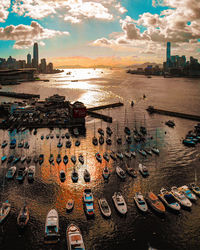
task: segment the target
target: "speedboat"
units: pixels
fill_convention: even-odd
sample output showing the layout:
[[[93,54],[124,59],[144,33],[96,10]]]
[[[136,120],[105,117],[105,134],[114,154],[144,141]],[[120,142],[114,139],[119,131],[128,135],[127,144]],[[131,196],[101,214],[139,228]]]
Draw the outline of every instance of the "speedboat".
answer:
[[[191,183],[190,185],[189,183],[189,188],[198,196],[200,196],[200,187],[195,184],[196,183]]]
[[[54,160],[54,158],[53,154],[50,154],[49,161],[50,164],[52,164]]]
[[[80,154],[79,157],[79,162],[82,164],[84,164],[84,158],[82,154]]]
[[[158,148],[154,146],[154,147],[151,148],[152,152],[157,155],[159,155],[160,152]]]
[[[26,162],[28,165],[31,161],[31,157],[29,156],[27,157],[26,158]]]
[[[72,143],[70,142],[72,141],[68,140],[66,142],[66,148],[71,148]]]
[[[134,198],[134,200],[138,208],[143,212],[147,212],[148,208],[147,204],[142,194],[140,193],[142,192],[136,192]]]
[[[122,138],[121,137],[117,137],[117,141],[116,139],[117,143],[117,144],[121,145],[122,143]]]
[[[180,211],[181,208],[179,204],[174,197],[171,192],[168,192],[165,188],[161,188],[160,193],[158,196],[166,206],[170,208],[175,211]]]
[[[51,209],[48,213],[46,218],[45,229],[45,238],[44,242],[47,244],[56,244],[59,240],[60,235],[59,234],[59,218],[57,210],[53,209]]]
[[[6,140],[5,139],[2,143],[1,148],[5,148],[7,145],[8,144]]]
[[[3,163],[7,160],[7,156],[5,155],[1,157],[1,162]]]
[[[125,134],[130,135],[131,133],[130,129],[126,126],[124,129]]]
[[[84,178],[85,182],[90,182],[90,174],[88,170],[86,168],[84,171]]]
[[[104,198],[100,198],[99,200],[98,198],[98,202],[100,210],[103,216],[107,217],[108,219],[111,215],[111,210],[109,205],[106,199]]]
[[[20,167],[18,171],[17,170],[17,175],[16,179],[20,182],[22,182],[24,179],[27,173],[27,170],[29,170],[25,167]]]
[[[100,154],[97,152],[95,155],[95,156],[97,160],[97,161],[101,163],[102,162],[102,158]]]
[[[85,248],[84,242],[83,241],[83,237],[82,237],[80,229],[74,224],[70,224],[67,229],[66,231],[66,235],[68,246],[68,250],[76,250],[74,249],[80,250],[84,250]]]
[[[113,158],[111,159],[115,161],[116,160],[116,156],[114,152],[113,151],[110,153],[110,157]]]
[[[147,194],[147,201],[150,206],[157,212],[161,214],[164,214],[166,210],[164,205],[163,204],[155,194],[151,191]]]
[[[58,148],[61,148],[63,145],[61,141],[59,140],[58,144],[57,145]]]
[[[106,144],[109,145],[113,144],[112,143],[112,140],[109,138],[106,139]]]
[[[147,167],[140,163],[139,164],[139,171],[143,177],[145,177],[149,176],[149,173]]]
[[[109,161],[109,156],[107,152],[104,152],[103,157],[108,163]]]
[[[38,160],[39,160],[37,155],[35,155],[33,159],[34,163],[36,163],[37,165]]]
[[[147,155],[147,153],[142,149],[138,149],[138,151],[142,156],[146,157]]]
[[[118,212],[123,215],[127,213],[127,206],[125,201],[124,198],[120,192],[115,192],[113,196],[112,197],[114,204]]]
[[[116,154],[117,158],[120,158],[118,159],[123,160],[123,154],[121,152],[117,152]]]
[[[75,165],[76,161],[76,157],[77,156],[73,155],[71,157],[72,164],[73,162]]]
[[[14,155],[10,155],[8,158],[8,163],[11,163],[14,159]]]
[[[126,142],[129,144],[133,143],[132,142],[132,140],[130,136],[126,136]]]
[[[65,165],[68,163],[68,156],[66,155],[63,157],[63,161]]]
[[[71,212],[73,210],[74,206],[74,200],[73,199],[69,199],[66,204],[66,208],[67,212]]]
[[[93,145],[97,146],[98,144],[98,140],[95,135],[92,140]]]
[[[16,172],[16,168],[17,167],[13,166],[9,168],[6,174],[6,178],[9,179],[13,179]]]
[[[178,188],[179,191],[183,191],[185,195],[188,199],[192,201],[196,201],[197,199],[196,195],[193,193],[191,191],[188,187],[189,186],[184,185],[184,186]]]
[[[40,154],[39,157],[39,164],[41,165],[44,161],[44,154]]]
[[[26,204],[24,204],[24,205],[21,209],[17,218],[17,225],[21,228],[23,229],[27,224],[29,220],[29,212],[28,208]]]
[[[26,156],[22,156],[21,159],[21,163],[24,163],[26,159]]]
[[[107,180],[108,180],[110,176],[110,172],[107,166],[105,166],[103,170],[103,173],[102,174],[104,179]]]
[[[16,146],[16,139],[12,139],[10,143],[10,149],[14,149]]]
[[[60,180],[62,182],[64,182],[66,179],[66,175],[64,170],[61,170],[59,174]]]
[[[99,128],[98,131],[99,134],[103,136],[104,136],[104,132],[103,129]]]
[[[104,137],[101,135],[99,138],[99,143],[100,145],[104,144]]]
[[[127,152],[124,153],[125,157],[129,159],[131,158],[131,153],[127,151]]]
[[[62,160],[61,156],[62,155],[58,154],[56,160],[57,164],[60,164]]]
[[[192,204],[190,200],[186,197],[183,191],[179,191],[177,187],[175,186],[174,185],[171,189],[171,192],[176,200],[179,202],[181,206],[187,208],[191,208]]]
[[[28,168],[27,177],[29,182],[33,182],[35,177],[35,166],[33,165]]]
[[[106,127],[106,133],[110,136],[111,136],[113,132],[112,131],[110,127]]]
[[[129,164],[125,163],[126,171],[130,176],[136,178],[137,177],[137,173],[134,169],[134,168],[129,166]]]
[[[76,140],[75,142],[75,146],[80,146],[80,140]]]
[[[122,167],[116,166],[116,174],[123,180],[125,180],[126,176],[126,175],[125,171],[121,168]]]
[[[11,209],[11,205],[7,199],[6,201],[2,203],[2,205],[0,209],[0,224],[4,221],[9,214]]]
[[[78,181],[78,172],[74,169],[76,168],[74,168],[71,175],[71,178],[74,183]]]
[[[92,195],[91,189],[85,189],[84,191],[83,198],[83,202],[86,215],[92,217],[95,215],[94,212],[94,205],[93,201],[94,203],[93,193]]]

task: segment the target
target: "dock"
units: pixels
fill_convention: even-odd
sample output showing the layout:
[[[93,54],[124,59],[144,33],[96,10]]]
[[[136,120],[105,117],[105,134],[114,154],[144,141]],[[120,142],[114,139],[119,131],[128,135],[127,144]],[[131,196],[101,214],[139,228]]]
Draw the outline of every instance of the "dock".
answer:
[[[101,114],[88,110],[87,109],[87,114],[93,117],[101,119],[106,122],[112,123],[112,117],[105,115]]]
[[[0,91],[0,96],[12,97],[12,98],[27,99],[38,98],[39,100],[40,96],[41,95],[32,94],[22,93],[10,92]]]
[[[87,111],[94,111],[103,109],[112,108],[123,106],[124,104],[120,102],[116,103],[110,104],[98,106],[90,108],[87,108]]]
[[[188,114],[177,112],[165,110],[154,108],[153,106],[149,106],[147,109],[147,111],[151,114],[156,113],[158,114],[170,116],[177,117],[181,118],[186,119],[197,121],[200,121],[200,116],[196,115]]]

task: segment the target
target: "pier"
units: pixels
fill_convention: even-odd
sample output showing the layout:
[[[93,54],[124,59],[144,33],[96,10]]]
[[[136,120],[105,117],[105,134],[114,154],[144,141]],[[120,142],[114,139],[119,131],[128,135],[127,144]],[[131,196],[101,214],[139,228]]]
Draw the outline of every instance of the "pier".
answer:
[[[120,102],[116,103],[110,104],[98,106],[97,107],[87,108],[87,111],[94,111],[103,109],[112,108],[123,106],[124,104]]]
[[[0,91],[0,96],[12,97],[12,98],[27,99],[38,98],[39,100],[40,96],[41,95],[31,94],[24,93],[8,92]]]
[[[196,115],[182,113],[171,111],[159,109],[154,108],[153,106],[149,106],[147,109],[147,111],[151,114],[156,113],[158,114],[170,116],[177,117],[185,119],[193,120],[198,121],[200,121],[200,116]]]
[[[101,114],[88,110],[87,109],[87,114],[93,117],[101,119],[106,122],[112,123],[112,117],[105,115]]]

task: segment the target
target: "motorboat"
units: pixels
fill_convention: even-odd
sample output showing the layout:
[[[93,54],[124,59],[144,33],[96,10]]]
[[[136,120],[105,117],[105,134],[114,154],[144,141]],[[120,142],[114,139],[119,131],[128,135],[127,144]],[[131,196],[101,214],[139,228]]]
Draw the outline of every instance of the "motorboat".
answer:
[[[24,163],[26,159],[26,156],[22,156],[21,159],[21,163]]]
[[[60,148],[64,145],[63,144],[59,139],[59,141],[57,145],[58,148]]]
[[[79,157],[79,162],[82,164],[84,164],[84,158],[82,154],[80,154]]]
[[[51,209],[48,213],[46,218],[45,229],[45,237],[44,242],[47,244],[56,244],[59,240],[60,235],[59,234],[59,218],[57,210],[53,209]]]
[[[123,180],[125,180],[126,176],[126,175],[125,171],[121,168],[122,167],[116,166],[116,174]]]
[[[75,250],[75,249],[79,250],[83,250],[85,249],[85,245],[84,244],[82,235],[80,229],[74,224],[70,224],[67,229],[66,231],[66,235],[68,246],[68,250]]]
[[[92,193],[91,190],[92,189],[85,189],[84,191],[83,198],[83,202],[94,202],[94,198]]]
[[[66,148],[71,148],[72,143],[70,142],[72,141],[68,140],[66,142]]]
[[[104,144],[104,137],[101,135],[99,138],[99,144],[102,145]]]
[[[151,191],[147,194],[147,198],[146,198],[148,203],[152,208],[155,211],[161,214],[164,214],[166,210],[164,205],[163,204],[159,199],[157,195],[156,195]]]
[[[31,157],[29,156],[27,157],[26,158],[26,162],[28,165],[31,161]]]
[[[134,198],[134,200],[138,208],[143,212],[147,212],[148,208],[147,204],[142,194],[140,193],[142,192],[136,192]]]
[[[133,167],[129,166],[129,164],[125,163],[126,171],[130,176],[136,178],[137,177],[137,173],[134,169]]]
[[[35,169],[36,169],[34,165],[32,165],[28,167],[27,176],[29,182],[33,182],[35,177]]]
[[[126,137],[126,141],[129,145],[130,143],[131,145],[132,141],[131,137],[127,135]]]
[[[116,142],[117,140],[117,144],[121,145],[122,143],[122,138],[121,137],[117,137]]]
[[[174,185],[171,189],[171,192],[176,200],[179,202],[181,206],[187,208],[191,208],[192,204],[190,200],[186,197],[183,191],[179,191],[177,187],[175,186]]]
[[[125,215],[127,212],[127,206],[124,198],[120,192],[115,192],[113,196],[112,195],[112,199],[117,210],[120,214]]]
[[[170,120],[166,121],[168,122],[165,122],[166,125],[170,127],[174,127],[175,125],[174,121]]]
[[[147,153],[142,149],[138,149],[138,151],[142,156],[146,157],[147,155]]]
[[[25,142],[24,144],[24,148],[27,149],[29,149],[30,146],[28,142]]]
[[[124,130],[125,134],[130,135],[131,133],[130,129],[126,126],[125,126]]]
[[[22,182],[24,179],[27,173],[28,169],[25,167],[20,167],[17,172],[17,176],[16,179],[20,182]]]
[[[80,146],[80,140],[76,140],[75,142],[75,146],[78,146],[76,147]]]
[[[152,150],[147,148],[145,148],[144,151],[145,151],[147,155],[151,155],[152,157]]]
[[[61,182],[65,182],[66,178],[66,175],[64,170],[61,170],[59,174],[60,180]]]
[[[0,209],[0,224],[3,223],[3,222],[7,217],[9,214],[11,209],[11,205],[7,199],[6,201],[2,203],[2,205]]]
[[[117,158],[120,158],[118,159],[123,160],[123,154],[121,152],[117,152],[116,154]]]
[[[139,171],[143,177],[145,177],[149,176],[149,173],[147,167],[140,163],[139,164]]]
[[[190,183],[188,187],[190,188],[191,192],[192,191],[196,194],[194,195],[200,196],[200,187],[194,183],[191,183],[191,185]]]
[[[127,151],[127,152],[124,153],[125,157],[129,159],[131,158],[131,153]]]
[[[54,158],[53,154],[50,154],[49,161],[50,165],[51,164],[54,162]]]
[[[10,143],[10,149],[14,149],[16,146],[16,139],[12,139]]]
[[[90,174],[88,170],[86,168],[84,171],[84,178],[85,182],[90,182]]]
[[[38,160],[39,160],[37,155],[35,155],[33,159],[34,163],[37,164]]]
[[[72,180],[75,184],[78,180],[78,173],[75,169],[75,167],[72,172],[71,177]]]
[[[79,133],[78,128],[74,128],[73,131],[74,136],[79,136]]]
[[[63,160],[64,164],[66,165],[68,162],[68,156],[66,155],[64,155]]]
[[[1,162],[3,163],[7,160],[7,156],[5,155],[1,157]]]
[[[99,134],[103,136],[104,136],[104,132],[102,128],[99,128],[98,131]]]
[[[8,158],[8,163],[11,163],[14,159],[14,155],[10,155]]]
[[[131,151],[131,155],[134,159],[136,156],[136,154],[134,150],[132,153]]]
[[[106,152],[104,152],[103,157],[107,162],[109,162],[109,158],[110,160],[108,153]]]
[[[103,173],[102,174],[104,179],[107,180],[108,180],[110,176],[110,172],[107,166],[105,166],[103,170]]]
[[[27,224],[29,220],[29,212],[28,207],[25,203],[24,205],[20,210],[19,214],[17,218],[17,225],[21,228],[23,229]]]
[[[41,140],[45,139],[44,138],[44,135],[41,135]]]
[[[40,154],[39,157],[39,164],[41,165],[44,161],[44,154]]]
[[[13,161],[13,164],[15,164],[19,162],[21,158],[20,156],[16,156]]]
[[[74,155],[72,155],[71,158],[72,163],[75,164],[76,162],[76,156]]]
[[[140,132],[144,135],[148,134],[147,133],[146,127],[142,126],[140,126]]]
[[[47,133],[46,137],[47,141],[49,139],[49,135]]]
[[[94,210],[94,200],[93,195],[91,191],[91,189],[85,189],[83,195],[83,199],[84,209],[87,216],[92,217],[95,215]]]
[[[6,174],[6,179],[11,180],[9,179],[13,179],[15,174],[16,174],[16,166],[13,166],[9,168]]]
[[[112,131],[110,127],[106,127],[106,133],[110,136],[111,136],[113,132]]]
[[[99,199],[98,200],[99,208],[103,216],[106,216],[104,217],[109,218],[111,215],[111,209],[106,199],[105,198],[101,198]]]
[[[191,191],[188,187],[189,186],[185,185],[178,188],[179,191],[183,191],[185,195],[188,199],[192,201],[196,201],[197,199],[196,195],[193,193]]]
[[[109,138],[106,139],[106,144],[109,145],[113,144],[112,143],[112,140]]]
[[[101,163],[102,162],[102,158],[100,154],[97,152],[95,155],[95,156],[97,160],[97,161]]]
[[[93,145],[97,146],[98,144],[98,140],[95,135],[92,140]]]
[[[151,148],[152,152],[157,155],[159,155],[160,152],[158,148],[154,146],[154,147]]]
[[[73,199],[69,199],[66,204],[66,210],[67,212],[71,212],[73,210],[74,206],[74,200]]]
[[[60,154],[58,154],[56,160],[57,164],[60,164],[62,160],[62,158]]]
[[[110,157],[111,157],[113,161],[117,161],[115,160],[117,159],[115,153],[113,151],[110,153]]]
[[[7,145],[8,144],[6,140],[4,140],[1,145],[1,148],[5,148]]]
[[[70,137],[70,135],[67,131],[65,134],[66,139],[69,139]]]
[[[180,211],[181,208],[179,204],[174,197],[171,192],[168,192],[165,188],[161,188],[160,193],[158,196],[167,207],[170,208],[175,211]]]
[[[182,142],[185,146],[194,147],[196,146],[196,142],[192,141],[194,140],[188,139],[184,139]]]
[[[18,148],[23,148],[24,146],[24,141],[22,139],[18,144]]]

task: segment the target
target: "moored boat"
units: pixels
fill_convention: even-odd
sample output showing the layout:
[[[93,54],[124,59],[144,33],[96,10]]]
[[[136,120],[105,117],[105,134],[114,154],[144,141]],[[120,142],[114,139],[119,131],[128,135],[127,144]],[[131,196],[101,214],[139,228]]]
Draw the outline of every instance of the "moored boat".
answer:
[[[124,198],[120,192],[115,192],[113,196],[112,195],[112,199],[117,210],[120,214],[125,215],[127,212],[127,206]]]
[[[83,174],[84,176],[85,183],[86,182],[90,182],[90,174],[88,170],[86,169],[85,169]]]
[[[74,183],[78,181],[78,172],[74,169],[76,168],[74,168],[71,175],[71,178]]]
[[[39,164],[41,165],[44,161],[44,154],[40,154],[39,157]]]
[[[181,208],[179,204],[174,197],[171,192],[168,192],[165,188],[161,188],[160,193],[158,196],[167,207],[170,208],[175,211],[180,211]]]
[[[66,155],[63,157],[63,161],[65,165],[68,163],[68,156]]]
[[[125,171],[121,168],[122,167],[116,166],[116,174],[123,180],[125,180],[126,176],[126,175]]]
[[[113,132],[112,132],[111,128],[107,126],[106,129],[106,133],[110,136],[111,136]]]
[[[53,209],[51,209],[48,213],[46,218],[45,229],[45,237],[44,242],[47,244],[56,244],[59,240],[60,235],[59,234],[59,218],[57,210]]]
[[[140,193],[142,192],[136,192],[134,198],[134,200],[138,208],[143,212],[147,212],[148,208],[147,204],[142,194]]]
[[[50,154],[49,161],[50,165],[51,164],[54,162],[54,158],[53,154]]]
[[[110,138],[106,138],[106,141],[107,145],[111,145],[112,144],[112,140]]]
[[[7,145],[8,144],[6,140],[4,140],[1,145],[1,148],[5,148]]]
[[[10,149],[14,149],[16,146],[16,139],[12,139],[10,143]]]
[[[191,185],[190,183],[188,187],[191,189],[189,190],[191,190],[198,196],[200,196],[200,188],[197,184],[193,183],[191,183]]]
[[[166,210],[164,205],[163,204],[155,194],[151,191],[147,194],[147,201],[150,206],[157,212],[161,214],[164,214]]]
[[[149,173],[147,167],[140,163],[139,164],[139,171],[143,177],[145,177],[149,176]]]
[[[104,152],[103,157],[107,162],[109,162],[109,158],[110,160],[108,153],[106,152]]]
[[[66,204],[66,210],[67,212],[71,212],[73,210],[74,206],[74,200],[73,199],[69,199]]]
[[[24,205],[21,209],[17,218],[17,225],[21,228],[23,229],[27,224],[29,220],[29,212],[28,207],[25,203]]]
[[[60,180],[61,182],[65,182],[66,178],[66,175],[64,170],[61,170],[59,174]]]
[[[73,250],[77,249],[81,250],[85,250],[85,246],[83,241],[83,237],[82,237],[80,229],[74,224],[70,224],[67,229],[66,231],[66,235],[68,246],[68,250]]]
[[[76,147],[80,146],[80,140],[76,140],[75,142],[75,146],[78,146]]]
[[[95,155],[95,156],[97,160],[97,161],[101,163],[102,162],[102,158],[100,154],[97,152]]]
[[[114,152],[112,151],[110,154],[110,156],[114,162],[116,160],[116,156]]]
[[[22,156],[21,159],[21,163],[24,163],[26,159],[26,156]]]
[[[62,158],[60,154],[58,154],[56,160],[57,164],[60,164],[62,160]]]
[[[104,136],[104,132],[102,128],[98,128],[98,133],[103,136]]]
[[[98,202],[100,210],[103,216],[107,217],[108,219],[111,215],[111,210],[109,205],[106,199],[104,198],[100,198],[99,200],[98,198]]]
[[[74,155],[72,155],[71,158],[72,163],[75,164],[76,162],[76,156]]]
[[[14,155],[10,155],[8,158],[8,163],[11,163],[14,159]]]
[[[25,167],[20,167],[18,171],[17,170],[17,175],[16,179],[20,182],[22,182],[24,179],[27,173],[27,170],[29,170]]]
[[[11,209],[11,205],[7,199],[6,201],[2,203],[2,205],[0,209],[0,224],[3,223],[3,222],[9,214]]]
[[[98,144],[98,140],[95,135],[92,140],[93,145],[97,146]]]
[[[134,169],[134,168],[129,165],[130,164],[125,163],[126,171],[130,176],[136,178],[137,177],[137,173]]]
[[[121,152],[117,152],[116,154],[117,158],[120,158],[118,159],[123,160],[123,154]]]
[[[72,141],[68,140],[66,142],[66,148],[71,148],[72,143],[70,142]]]
[[[100,145],[104,144],[104,137],[101,135],[99,138],[99,143]]]
[[[13,179],[16,172],[16,168],[17,167],[13,166],[9,168],[6,174],[6,178],[9,179]]]
[[[147,153],[142,149],[138,149],[138,151],[142,156],[146,157],[147,155]]]
[[[154,146],[154,147],[151,148],[152,152],[157,155],[159,155],[160,152],[158,148]]]
[[[188,187],[189,186],[185,185],[178,188],[179,191],[183,191],[185,195],[188,199],[192,201],[196,201],[197,199],[196,195],[193,193],[191,191]]]
[[[5,155],[1,157],[1,162],[3,163],[7,160],[7,156]]]
[[[33,182],[35,177],[35,166],[33,165],[28,168],[27,177],[29,182]]]
[[[82,164],[84,164],[84,158],[82,154],[80,154],[79,157],[79,162]]]
[[[110,176],[110,172],[107,166],[105,166],[103,170],[103,173],[102,174],[104,179],[107,180],[108,180]]]
[[[61,148],[63,145],[60,139],[57,145],[58,148]]]
[[[94,210],[94,200],[93,195],[91,191],[91,189],[85,189],[83,195],[83,199],[84,209],[87,216],[92,217],[95,215]]]
[[[171,192],[176,200],[179,202],[181,206],[187,208],[191,208],[192,204],[190,200],[186,197],[183,191],[179,191],[177,187],[175,186],[174,185],[171,189]]]

